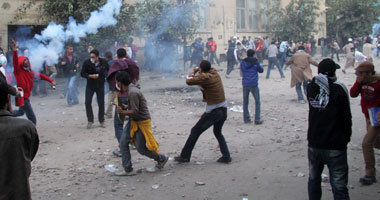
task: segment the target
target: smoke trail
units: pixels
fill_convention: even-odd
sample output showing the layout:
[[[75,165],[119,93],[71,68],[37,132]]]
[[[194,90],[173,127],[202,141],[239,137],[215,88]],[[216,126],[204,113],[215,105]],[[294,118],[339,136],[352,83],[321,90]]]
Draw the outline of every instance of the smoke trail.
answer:
[[[64,43],[72,39],[78,44],[81,38],[85,37],[89,34],[93,34],[97,33],[99,29],[109,26],[113,26],[117,24],[115,16],[119,15],[122,4],[122,0],[107,0],[107,3],[101,7],[98,11],[93,11],[87,21],[83,24],[79,24],[70,16],[69,23],[65,26],[51,22],[46,29],[41,32],[41,35],[35,34],[34,39],[23,42],[19,45],[29,50],[29,57],[33,70],[38,71],[45,61],[49,66],[58,63],[59,54],[64,51]]]

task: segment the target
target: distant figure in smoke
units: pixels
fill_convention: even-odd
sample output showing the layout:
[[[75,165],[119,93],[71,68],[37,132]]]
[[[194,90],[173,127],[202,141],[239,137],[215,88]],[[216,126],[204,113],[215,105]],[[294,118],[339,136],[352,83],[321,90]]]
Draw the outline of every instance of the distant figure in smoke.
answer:
[[[367,57],[367,61],[374,63],[373,62],[373,51],[376,47],[375,45],[370,42],[372,42],[370,37],[368,36],[365,41],[365,44],[363,46],[363,54]]]
[[[59,61],[59,67],[63,70],[63,74],[66,81],[66,87],[68,91],[67,98],[67,103],[69,106],[78,104],[79,100],[77,96],[75,84],[77,76],[77,74],[79,71],[79,61],[77,57],[73,54],[73,47],[69,45],[67,46],[66,47],[66,51],[65,55],[62,56]]]
[[[117,49],[117,58],[110,67],[107,77],[107,80],[109,84],[110,90],[113,92],[108,95],[113,95],[116,99],[116,106],[122,106],[122,104],[128,105],[128,100],[125,92],[121,91],[117,86],[115,76],[117,72],[122,71],[126,71],[131,79],[132,84],[136,84],[139,79],[139,68],[135,62],[131,59],[127,57],[126,52],[124,48]],[[123,127],[125,116],[117,112],[115,108],[114,119],[114,124],[115,136],[120,144],[121,135],[123,134]],[[116,151],[112,153],[117,156],[121,157],[120,151]]]
[[[129,148],[129,144],[134,144],[140,154],[155,160],[157,162],[156,166],[158,169],[162,169],[168,161],[168,157],[162,154],[159,154],[158,149],[159,145],[153,135],[151,119],[145,98],[138,86],[132,83],[128,73],[124,71],[121,71],[116,73],[116,83],[121,92],[126,94],[128,101],[127,105],[123,104],[117,107],[118,114],[130,116],[130,120],[126,126],[120,140],[120,145],[122,156],[122,164],[125,171],[115,173],[115,175],[122,176],[126,176],[135,175],[132,166],[131,156]]]
[[[26,114],[27,118],[35,124],[36,124],[37,120],[33,110],[29,99],[33,86],[33,79],[38,79],[50,82],[52,87],[54,88],[56,84],[48,77],[44,75],[37,72],[32,71],[28,57],[22,56],[18,56],[17,44],[14,40],[10,40],[13,51],[13,57],[14,73],[18,87],[22,88],[24,92],[24,105],[19,108],[19,110],[15,110],[13,114],[14,117],[22,116],[22,115]]]
[[[137,60],[137,55],[138,49],[136,45],[134,44],[134,40],[131,36],[131,38],[129,38],[129,45],[131,48],[132,52],[132,56],[130,58],[136,62]]]
[[[116,93],[111,85],[108,84],[108,88],[110,92],[108,94],[108,100],[107,104],[106,115],[108,118],[112,118],[112,114],[114,102],[116,97]],[[104,57],[110,67],[111,67],[114,62],[112,52],[108,51],[107,50]],[[108,75],[108,70],[106,74]],[[107,76],[106,77],[107,79]]]
[[[220,64],[216,54],[217,49],[217,45],[216,43],[213,39],[213,37],[212,37],[210,38],[209,38],[207,43],[206,46],[207,49],[209,53],[208,54],[208,60],[212,63],[210,64],[214,64],[214,59],[218,65],[219,67],[220,65]]]
[[[132,49],[127,42],[125,42],[123,47],[126,51],[127,55],[128,58],[132,59],[133,53]]]
[[[297,51],[286,64],[287,65],[293,64],[293,67],[291,69],[291,88],[295,86],[296,86],[296,90],[298,97],[298,102],[304,104],[302,103],[306,103],[303,96],[301,87],[303,83],[303,87],[305,95],[307,94],[307,86],[309,82],[310,81],[311,81],[313,77],[311,67],[310,69],[310,64],[315,65],[313,66],[318,66],[318,63],[308,54],[303,50],[305,50],[304,46],[299,46]]]
[[[236,43],[230,40],[227,42],[229,43],[228,48],[225,54],[226,54],[227,64],[226,78],[229,78],[229,74],[233,71],[235,64],[239,63],[238,55],[238,51],[236,47]]]
[[[202,38],[197,38],[193,44],[192,42],[192,54],[190,67],[193,68],[194,65],[198,65],[203,59],[203,56],[204,46],[202,42]]]
[[[210,127],[213,126],[214,135],[218,141],[222,155],[217,161],[221,163],[230,163],[232,159],[226,142],[224,137],[222,133],[222,128],[227,117],[227,102],[225,98],[224,87],[221,78],[215,68],[212,68],[209,61],[203,60],[200,64],[199,68],[195,68],[190,72],[188,78],[187,76],[186,83],[189,85],[199,85],[203,94],[203,99],[207,104],[206,109],[200,119],[192,129],[190,134],[179,156],[175,157],[175,161],[180,163],[189,162],[190,160],[193,149],[200,135]]]
[[[349,69],[350,67],[354,67],[355,61],[354,55],[352,54],[351,49],[354,48],[354,44],[352,42],[352,38],[348,38],[348,42],[342,49],[346,55],[346,62],[344,67],[345,68],[341,70],[343,71],[341,72],[346,73],[346,69]]]
[[[339,62],[340,60],[339,56],[339,52],[340,48],[339,45],[336,40],[332,40],[330,44],[331,55],[331,59],[333,59],[335,53],[338,61]]]
[[[94,117],[92,107],[92,100],[94,93],[96,93],[98,106],[99,106],[98,119],[102,128],[105,128],[104,115],[105,110],[104,99],[104,87],[106,72],[109,68],[108,63],[103,59],[99,57],[99,51],[95,49],[90,52],[90,59],[87,59],[83,64],[81,75],[82,77],[87,79],[86,89],[85,94],[85,99],[86,113],[88,121],[87,129],[92,128],[94,121]]]

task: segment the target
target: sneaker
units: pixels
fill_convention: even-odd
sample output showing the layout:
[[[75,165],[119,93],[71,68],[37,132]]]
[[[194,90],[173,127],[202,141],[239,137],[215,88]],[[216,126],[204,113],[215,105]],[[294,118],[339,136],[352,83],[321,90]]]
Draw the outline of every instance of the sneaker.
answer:
[[[164,160],[160,162],[157,162],[156,167],[156,168],[161,169],[164,167],[168,160],[168,158],[169,157],[165,156]]]
[[[366,175],[360,178],[360,182],[364,185],[370,185],[377,182],[376,177],[372,176],[368,176]]]
[[[100,127],[105,128],[106,128],[105,123],[106,122],[101,122],[100,125]]]
[[[119,151],[114,151],[112,152],[113,154],[114,155],[118,157],[122,157],[122,153]]]
[[[253,122],[250,120],[248,121],[244,121],[245,124],[249,124]]]
[[[220,157],[217,161],[217,162],[222,163],[228,164],[229,163],[232,161],[231,157]]]
[[[87,127],[87,129],[91,129],[93,125],[93,122],[88,122]]]
[[[132,170],[128,172],[127,172],[123,170],[123,171],[118,172],[120,171],[118,171],[113,174],[116,176],[133,176],[138,174],[136,172]]]
[[[258,125],[263,124],[263,120],[258,120],[260,121],[255,121],[255,125]]]
[[[180,156],[176,156],[175,158],[174,156],[174,161],[175,161],[179,163],[183,163],[191,161],[189,160],[191,159],[183,158]]]

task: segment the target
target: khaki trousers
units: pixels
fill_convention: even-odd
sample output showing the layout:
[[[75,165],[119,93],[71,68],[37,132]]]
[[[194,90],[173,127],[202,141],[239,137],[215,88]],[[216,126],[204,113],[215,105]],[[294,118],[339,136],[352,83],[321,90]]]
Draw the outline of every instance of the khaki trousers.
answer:
[[[365,172],[367,176],[376,176],[375,159],[374,148],[380,148],[380,127],[375,127],[371,126],[370,121],[369,119],[366,119],[367,132],[363,139],[362,146],[363,153],[365,164]]]

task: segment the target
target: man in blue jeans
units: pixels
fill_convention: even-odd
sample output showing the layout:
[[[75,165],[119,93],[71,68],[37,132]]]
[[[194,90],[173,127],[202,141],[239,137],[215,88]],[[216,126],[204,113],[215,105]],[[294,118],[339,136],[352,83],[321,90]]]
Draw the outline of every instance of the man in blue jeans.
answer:
[[[348,182],[347,144],[350,140],[352,132],[352,120],[348,93],[347,89],[342,83],[338,82],[335,73],[336,69],[340,68],[332,59],[325,59],[318,64],[318,75],[314,77],[311,83],[307,87],[307,96],[309,103],[309,125],[307,138],[308,142],[309,178],[308,185],[309,200],[320,200],[322,195],[321,184],[321,174],[326,164],[328,168],[330,176],[330,182],[333,194],[335,200],[349,200],[349,195],[347,186]]]
[[[268,67],[267,72],[266,79],[269,79],[271,69],[276,65],[277,69],[278,68],[281,78],[285,78],[282,68],[280,65],[277,57],[278,57],[279,52],[274,40],[273,40],[267,50],[266,53],[268,57]]]
[[[242,77],[243,93],[243,112],[244,122],[247,123],[251,123],[250,115],[248,107],[249,101],[249,93],[253,93],[252,94],[255,100],[255,123],[256,125],[264,123],[262,122],[264,121],[260,120],[260,95],[258,85],[258,78],[259,80],[258,73],[263,73],[263,69],[262,67],[258,61],[254,56],[255,52],[251,49],[250,48],[247,52],[247,58],[246,58],[241,62],[240,67]]]
[[[68,91],[67,98],[67,103],[69,106],[78,104],[79,100],[77,95],[77,91],[75,85],[76,79],[79,72],[79,61],[77,57],[73,54],[73,47],[69,45],[67,46],[66,47],[66,54],[62,57],[60,58],[59,65],[62,68],[64,76],[66,80],[66,87]]]
[[[204,100],[207,104],[205,113],[201,117],[201,118],[191,130],[190,135],[185,144],[180,155],[174,158],[176,162],[182,163],[190,161],[191,154],[194,147],[200,135],[210,127],[213,126],[213,131],[215,136],[218,141],[222,155],[217,161],[221,163],[230,163],[231,159],[228,147],[224,137],[222,134],[222,128],[224,123],[227,118],[227,102],[225,99],[224,89],[221,78],[215,68],[211,68],[210,62],[204,59],[200,64],[199,68],[195,68],[189,75],[186,80],[187,85],[200,85]]]

